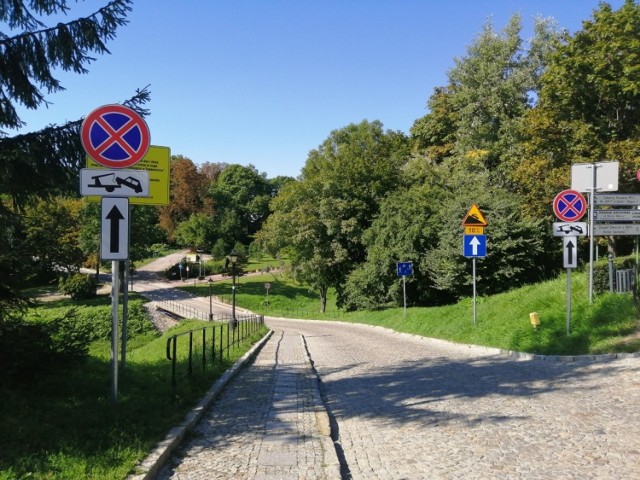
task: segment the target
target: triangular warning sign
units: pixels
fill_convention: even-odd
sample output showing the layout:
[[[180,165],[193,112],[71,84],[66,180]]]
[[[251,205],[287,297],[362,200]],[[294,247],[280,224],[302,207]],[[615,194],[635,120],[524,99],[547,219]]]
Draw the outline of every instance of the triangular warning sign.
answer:
[[[488,225],[486,220],[479,208],[476,204],[472,204],[472,205],[463,220],[461,224],[463,226],[483,226],[483,227]]]

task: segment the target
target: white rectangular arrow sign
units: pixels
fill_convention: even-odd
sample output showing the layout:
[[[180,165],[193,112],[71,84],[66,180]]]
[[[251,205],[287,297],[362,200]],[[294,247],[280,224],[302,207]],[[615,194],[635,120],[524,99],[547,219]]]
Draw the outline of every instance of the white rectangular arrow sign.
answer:
[[[563,264],[564,268],[577,268],[577,237],[573,236],[563,237]]]
[[[80,181],[80,195],[85,196],[122,197],[147,197],[150,195],[149,190],[149,172],[145,170],[136,170],[126,169],[112,170],[92,169],[86,168],[81,170]]]
[[[129,253],[129,198],[103,198],[101,204],[101,260],[127,260]]]

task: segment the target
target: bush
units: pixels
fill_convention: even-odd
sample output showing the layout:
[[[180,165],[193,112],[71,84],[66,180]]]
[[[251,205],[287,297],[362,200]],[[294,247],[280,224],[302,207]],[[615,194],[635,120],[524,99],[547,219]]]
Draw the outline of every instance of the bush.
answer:
[[[72,299],[77,300],[84,299],[88,299],[96,297],[97,287],[96,281],[92,276],[80,274],[74,274],[67,277],[62,277],[59,281],[59,290],[65,295],[70,295]]]
[[[48,321],[26,321],[16,318],[10,318],[2,326],[0,332],[0,362],[3,366],[3,374],[0,379],[8,383],[19,382],[27,382],[32,378],[51,371],[59,367],[65,367],[83,362],[88,356],[92,332],[91,325],[79,320],[74,309],[61,316]]]
[[[609,282],[609,265],[608,260],[601,260],[594,263],[594,273],[593,277],[594,293],[599,294],[609,292],[610,287]],[[615,271],[625,269],[632,269],[635,271],[636,266],[635,263],[635,258],[629,257],[616,257],[613,261],[614,275],[613,279],[614,283],[614,291],[616,282]],[[588,271],[588,265],[584,268]]]

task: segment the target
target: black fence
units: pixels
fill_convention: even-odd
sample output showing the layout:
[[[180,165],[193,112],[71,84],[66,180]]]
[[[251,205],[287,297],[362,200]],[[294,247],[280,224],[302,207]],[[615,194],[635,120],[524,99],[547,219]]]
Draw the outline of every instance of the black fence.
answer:
[[[190,377],[194,371],[194,363],[200,363],[203,373],[209,365],[215,365],[216,361],[222,363],[225,357],[229,358],[231,350],[243,340],[249,337],[261,329],[264,325],[264,316],[258,315],[236,315],[235,329],[233,322],[199,328],[171,336],[167,339],[166,348],[166,358],[171,361],[171,382],[174,396],[176,392],[178,376]],[[179,366],[184,368],[180,373],[178,370]]]

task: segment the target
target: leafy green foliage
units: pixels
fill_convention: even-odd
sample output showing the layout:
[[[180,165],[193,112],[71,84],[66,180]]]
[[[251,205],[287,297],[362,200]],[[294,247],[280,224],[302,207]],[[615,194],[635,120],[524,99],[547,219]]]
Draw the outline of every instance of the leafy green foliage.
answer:
[[[310,153],[299,181],[286,184],[272,204],[274,212],[257,238],[271,254],[283,249],[289,254],[297,277],[320,290],[322,302],[329,287],[338,288],[340,298],[345,279],[354,266],[364,261],[366,256],[362,238],[364,232],[371,224],[378,212],[381,200],[399,185],[400,171],[410,148],[406,138],[401,132],[384,131],[381,122],[364,121],[334,131],[318,148]]]
[[[48,92],[62,91],[62,86],[53,76],[54,69],[86,73],[85,65],[94,59],[87,54],[94,52],[101,54],[108,53],[105,42],[114,38],[116,29],[126,23],[126,15],[130,10],[131,0],[114,0],[93,14],[67,23],[59,23],[54,27],[48,28],[34,16],[22,2],[9,2],[0,12],[0,19],[12,29],[18,28],[24,30],[13,36],[1,35],[0,40],[0,99],[0,125],[14,128],[22,125],[11,99],[33,110],[45,102],[44,95],[39,88],[43,88]],[[29,7],[40,15],[49,15],[68,12],[67,2],[63,0],[31,2]]]
[[[181,223],[187,221],[193,214],[213,215],[214,210],[211,200],[207,198],[207,192],[211,181],[219,175],[219,171],[224,167],[220,164],[206,164],[198,168],[191,159],[179,155],[171,157],[170,200],[169,205],[159,207],[159,223],[165,234],[170,241],[175,240],[176,229]],[[210,243],[213,239],[206,239]]]
[[[0,337],[0,361],[3,366],[3,382],[10,384],[23,382],[29,383],[35,378],[48,374],[55,369],[62,368],[84,361],[87,357],[91,340],[91,324],[79,321],[75,311],[69,310],[64,313],[45,322],[36,321],[24,322],[11,318],[3,325]]]
[[[0,195],[2,199],[0,206],[0,274],[0,323],[6,316],[5,306],[22,304],[15,291],[31,273],[24,258],[45,257],[54,244],[37,244],[37,251],[25,244],[20,222],[24,207],[35,198],[46,198],[53,195],[76,194],[79,169],[84,165],[85,156],[80,139],[81,119],[69,121],[61,125],[52,124],[41,130],[9,136],[5,129],[15,129],[25,126],[16,111],[17,104],[33,110],[48,104],[45,95],[59,91],[64,88],[54,76],[55,72],[62,70],[84,73],[88,64],[95,59],[89,55],[107,53],[106,44],[126,22],[126,16],[130,9],[131,0],[112,0],[91,15],[47,28],[38,18],[69,13],[70,8],[66,0],[41,0],[29,2],[5,2],[0,10],[0,21],[9,28],[0,35]],[[145,116],[148,112],[142,107],[149,99],[149,91],[144,87],[123,103]]]
[[[548,273],[542,270],[548,256],[543,240],[543,223],[541,219],[528,219],[522,214],[524,208],[510,192],[502,188],[490,185],[490,175],[480,163],[465,162],[458,164],[442,165],[449,168],[449,181],[452,188],[451,193],[442,197],[438,215],[442,227],[437,245],[425,255],[423,267],[428,270],[436,288],[452,293],[459,298],[470,294],[472,280],[471,261],[462,256],[462,230],[459,223],[473,203],[478,204],[489,224],[486,232],[489,238],[487,258],[477,261],[477,279],[478,291],[484,294],[501,292],[522,284],[539,280]]]
[[[212,216],[202,213],[194,213],[189,218],[178,225],[175,231],[175,235],[176,243],[184,247],[190,247],[194,249],[199,248],[203,248],[207,250],[211,250],[211,239],[214,238],[214,226]]]
[[[97,286],[96,282],[93,276],[81,274],[78,273],[67,276],[61,277],[59,281],[59,290],[65,295],[70,295],[73,300],[81,300],[93,298],[96,296]]]
[[[78,272],[85,256],[79,246],[80,218],[79,213],[81,206],[81,201],[76,199],[66,199],[57,197],[45,200],[39,199],[26,208],[23,220],[25,239],[25,246],[29,251],[34,252],[43,270],[54,272],[62,269],[68,272]]]
[[[547,68],[540,78],[539,104],[522,118],[522,152],[527,161],[510,162],[513,180],[518,184],[519,192],[538,214],[549,214],[553,196],[569,184],[570,163],[600,161],[607,158],[621,162],[621,190],[629,192],[638,191],[633,173],[638,170],[638,156],[637,152],[640,92],[638,52],[640,47],[640,5],[629,0],[616,12],[605,2],[594,12],[593,19],[584,22],[583,28],[572,37],[567,37],[551,55]]]
[[[0,396],[3,400],[0,416],[0,430],[13,434],[0,437],[0,478],[57,478],[61,479],[84,478],[126,478],[133,468],[166,434],[172,427],[178,424],[217,379],[264,334],[265,329],[231,350],[230,354],[204,372],[196,368],[177,396],[173,396],[170,380],[172,364],[164,358],[167,336],[211,324],[203,322],[185,322],[162,337],[149,335],[134,337],[143,341],[130,343],[126,368],[120,372],[120,390],[117,404],[109,399],[110,371],[110,341],[106,339],[93,344],[87,361],[62,368],[55,368],[31,382],[8,386],[0,380]],[[42,305],[42,316],[49,317],[55,310],[67,308],[65,301]],[[87,309],[100,302],[96,300],[86,304]],[[34,372],[43,366],[35,365]]]
[[[252,236],[259,230],[269,214],[269,203],[274,193],[265,173],[259,173],[254,166],[229,165],[222,171],[217,179],[210,187],[210,194],[216,206],[216,214],[214,218],[214,228],[216,237],[225,241],[227,252],[231,250],[236,242],[248,245]]]

